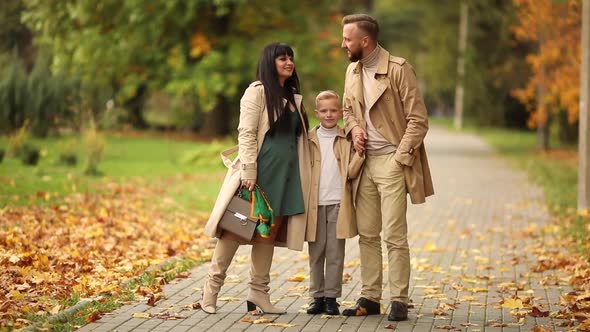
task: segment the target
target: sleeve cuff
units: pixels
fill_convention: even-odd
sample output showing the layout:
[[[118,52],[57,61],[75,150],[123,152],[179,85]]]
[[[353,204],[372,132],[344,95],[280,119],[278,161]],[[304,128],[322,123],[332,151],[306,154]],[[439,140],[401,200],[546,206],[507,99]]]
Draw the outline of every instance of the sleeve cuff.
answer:
[[[240,175],[241,179],[255,180],[257,177],[257,167],[256,163],[253,163],[249,164],[242,164]]]
[[[394,158],[395,160],[404,165],[411,167],[413,164],[415,159],[415,155],[416,149],[415,149],[407,144],[402,143],[398,147],[395,153]]]
[[[348,136],[349,136],[351,132],[354,127],[358,126],[358,123],[356,121],[352,121],[346,126],[345,131],[345,135]]]

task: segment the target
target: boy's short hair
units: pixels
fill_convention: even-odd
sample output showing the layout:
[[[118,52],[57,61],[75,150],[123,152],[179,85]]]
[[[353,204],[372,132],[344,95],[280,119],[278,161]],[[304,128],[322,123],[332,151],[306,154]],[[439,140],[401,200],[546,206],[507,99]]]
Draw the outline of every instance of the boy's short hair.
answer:
[[[335,91],[331,90],[323,90],[325,91],[321,91],[317,96],[315,101],[316,109],[317,109],[319,101],[322,100],[331,99],[335,99],[339,101],[340,101],[340,97],[339,96]]]

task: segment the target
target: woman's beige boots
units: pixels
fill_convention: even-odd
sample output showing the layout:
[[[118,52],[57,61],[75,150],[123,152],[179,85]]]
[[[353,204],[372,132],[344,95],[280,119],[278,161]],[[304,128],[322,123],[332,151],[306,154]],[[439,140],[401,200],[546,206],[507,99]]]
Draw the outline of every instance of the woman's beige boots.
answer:
[[[226,277],[227,270],[232,261],[235,254],[239,246],[238,242],[230,240],[219,239],[216,245],[208,272],[208,276],[203,287],[202,299],[200,300],[200,304],[203,311],[210,314],[216,314],[216,307],[217,297]]]
[[[274,245],[254,243],[252,246],[251,259],[251,281],[249,282],[250,290],[247,299],[247,311],[255,311],[257,306],[262,312],[270,314],[283,314],[287,312],[283,309],[275,307],[270,301],[270,297],[269,293],[270,287],[268,286],[270,282],[270,271],[274,250]]]

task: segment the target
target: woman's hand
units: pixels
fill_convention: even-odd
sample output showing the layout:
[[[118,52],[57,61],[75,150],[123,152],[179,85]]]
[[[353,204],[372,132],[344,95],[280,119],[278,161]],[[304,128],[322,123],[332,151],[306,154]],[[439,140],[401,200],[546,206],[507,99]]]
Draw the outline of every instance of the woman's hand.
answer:
[[[241,182],[241,186],[247,188],[248,188],[249,191],[252,191],[254,188],[256,184],[256,180],[254,179],[242,179]]]

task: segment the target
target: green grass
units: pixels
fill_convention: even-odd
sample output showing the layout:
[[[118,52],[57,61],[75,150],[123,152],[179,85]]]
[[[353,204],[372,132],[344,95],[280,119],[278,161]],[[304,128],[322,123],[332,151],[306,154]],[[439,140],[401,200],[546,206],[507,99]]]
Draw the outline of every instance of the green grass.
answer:
[[[37,166],[24,166],[19,159],[5,158],[0,165],[0,207],[9,204],[42,204],[45,200],[77,192],[93,191],[100,181],[108,180],[121,181],[137,178],[141,178],[150,181],[157,181],[164,178],[185,175],[202,175],[202,182],[195,186],[185,185],[193,194],[210,196],[216,192],[221,183],[219,179],[225,171],[218,154],[233,143],[228,140],[217,142],[204,143],[166,139],[155,137],[129,137],[118,135],[108,135],[102,160],[98,167],[103,176],[96,177],[83,175],[86,164],[83,144],[79,142],[77,148],[78,164],[72,168],[59,163],[59,157],[65,143],[73,138],[33,139],[33,143],[40,148],[42,156]],[[188,201],[191,194],[184,191],[180,188],[174,187],[182,201]],[[7,137],[0,137],[0,148],[6,148],[8,141]],[[219,181],[219,186],[213,185]]]
[[[559,219],[561,224],[565,226],[565,235],[573,237],[576,242],[578,251],[586,257],[590,257],[587,244],[590,239],[590,229],[588,225],[590,220],[577,215],[577,151],[575,146],[559,143],[557,139],[551,137],[552,150],[548,152],[539,151],[536,146],[536,132],[532,131],[512,130],[501,128],[477,128],[471,124],[466,124],[464,131],[478,135],[484,138],[500,156],[506,158],[514,167],[526,171],[531,181],[543,188],[546,202],[554,216]],[[430,124],[445,127],[454,131],[452,119],[444,118],[430,118]]]

